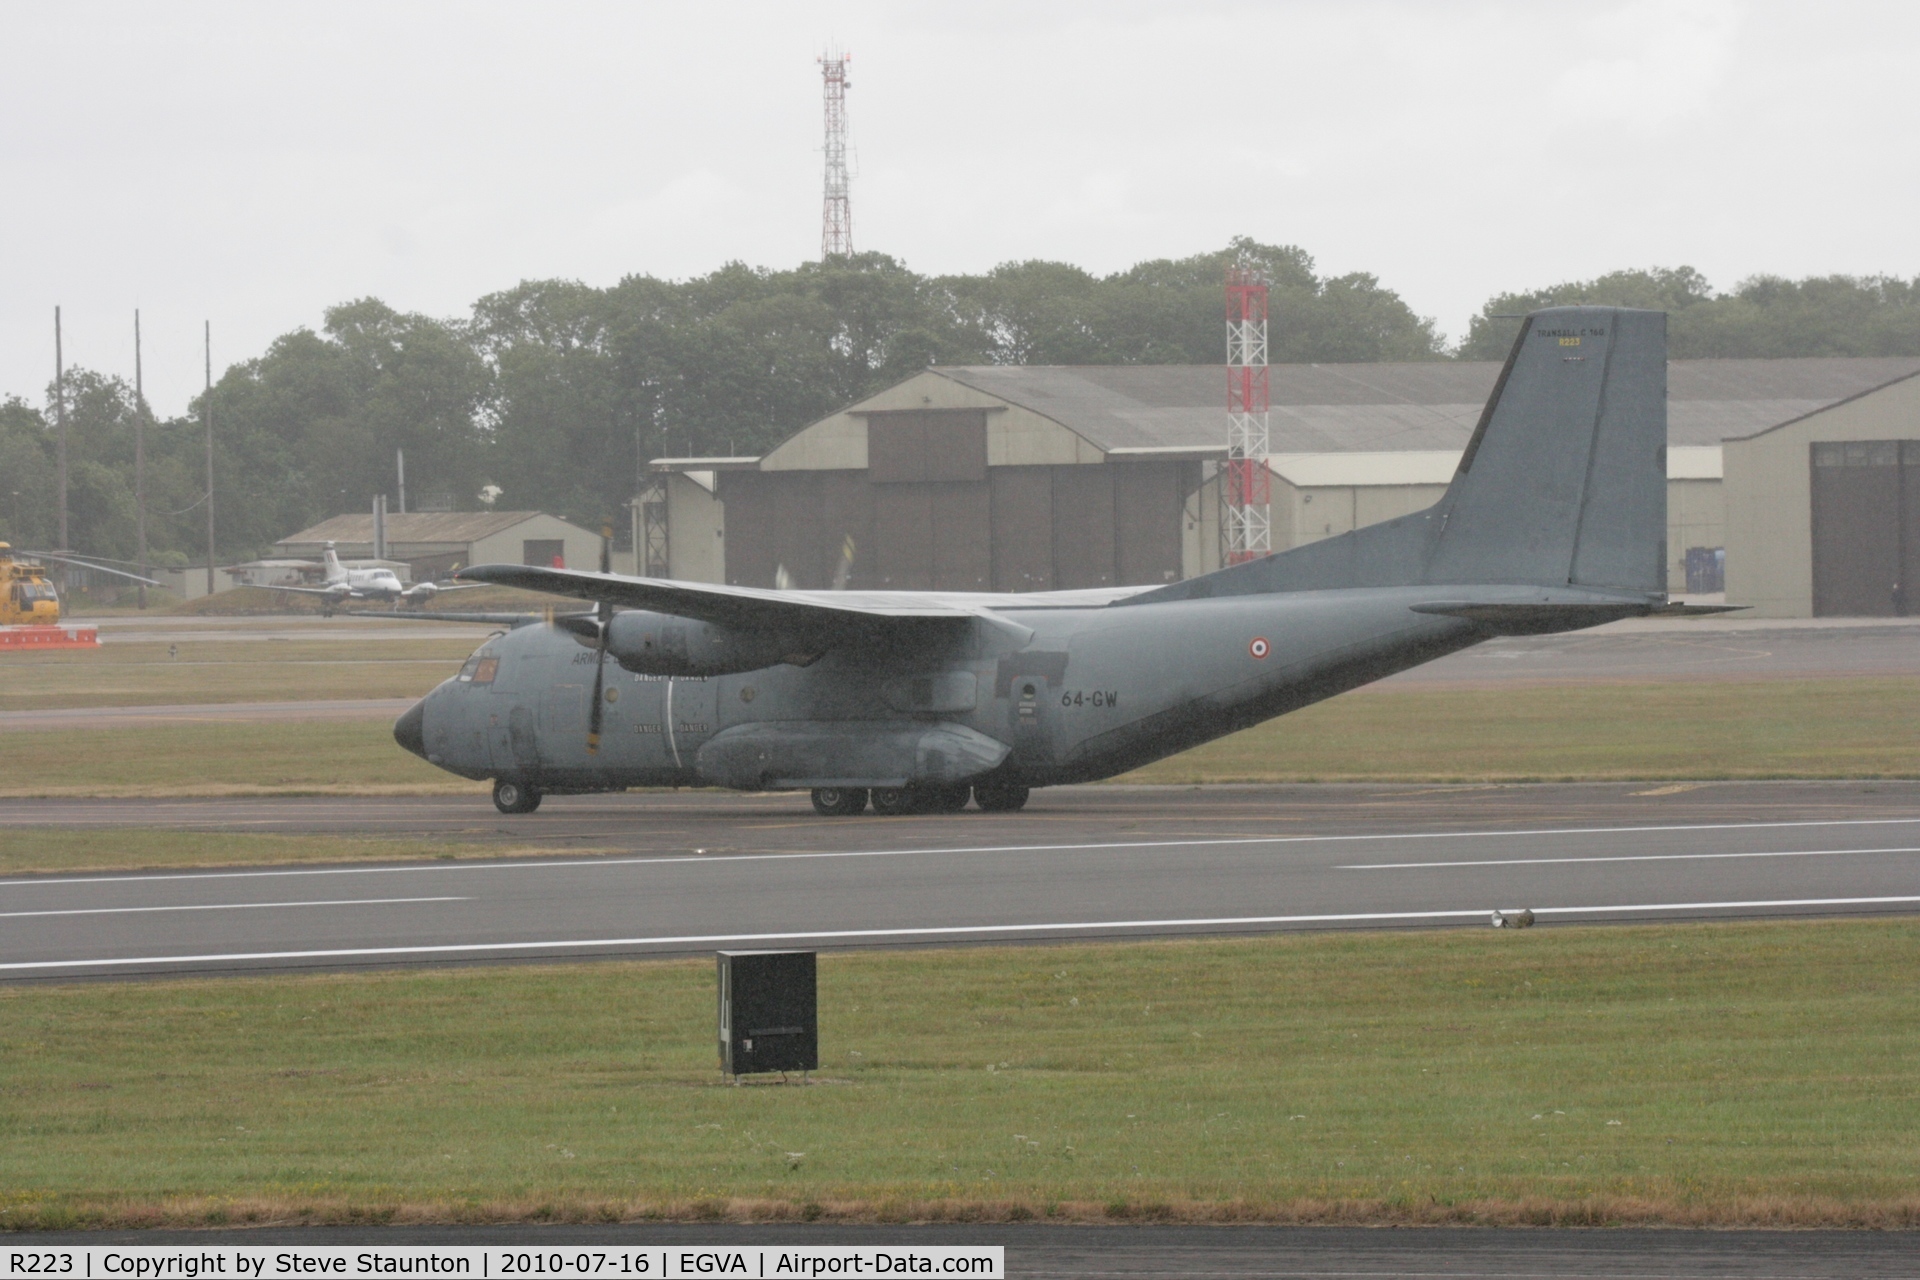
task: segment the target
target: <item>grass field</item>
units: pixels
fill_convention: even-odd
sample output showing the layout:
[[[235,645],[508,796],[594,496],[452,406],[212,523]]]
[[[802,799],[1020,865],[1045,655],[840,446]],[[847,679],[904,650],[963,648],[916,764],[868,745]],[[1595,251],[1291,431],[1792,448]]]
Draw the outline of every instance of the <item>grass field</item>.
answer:
[[[357,642],[322,639],[291,641],[197,641],[185,634],[175,643],[112,643],[97,649],[7,655],[0,690],[0,712],[61,708],[420,696],[453,673],[485,635],[477,629],[472,639],[403,639]]]
[[[1876,920],[1285,936],[1264,939],[830,955],[821,961],[822,1069],[811,1087],[724,1086],[714,1065],[712,962],[662,962],[0,988],[0,1222],[14,1227],[275,1220],[699,1217],[924,1217],[1917,1225],[1920,1216],[1920,1009],[1913,1000],[1920,920]]]
[[[0,734],[0,798],[26,796],[120,796],[141,797],[270,794],[442,794],[485,791],[485,786],[444,772],[396,746],[389,720],[208,724],[168,724],[109,730],[52,730]]]
[[[152,870],[243,865],[324,863],[575,855],[593,850],[486,846],[418,839],[406,840],[328,836],[275,835],[244,832],[200,832],[131,828],[85,829],[0,827],[0,875],[112,870]]]
[[[1661,684],[1479,690],[1366,691],[1351,693],[1137,771],[1122,782],[1644,779],[1920,777],[1920,679],[1851,678],[1758,683]],[[110,730],[56,730],[0,735],[0,796],[462,792],[477,788],[399,750],[385,721],[167,726]],[[439,667],[407,667],[435,681]]]

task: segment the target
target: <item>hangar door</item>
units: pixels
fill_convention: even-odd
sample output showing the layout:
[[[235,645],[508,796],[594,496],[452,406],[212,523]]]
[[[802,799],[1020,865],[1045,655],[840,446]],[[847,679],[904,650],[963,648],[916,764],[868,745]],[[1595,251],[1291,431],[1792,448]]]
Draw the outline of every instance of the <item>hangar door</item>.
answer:
[[[1819,442],[1811,445],[1811,484],[1813,611],[1816,616],[1904,616],[1920,605],[1915,579],[1920,573],[1920,441]]]

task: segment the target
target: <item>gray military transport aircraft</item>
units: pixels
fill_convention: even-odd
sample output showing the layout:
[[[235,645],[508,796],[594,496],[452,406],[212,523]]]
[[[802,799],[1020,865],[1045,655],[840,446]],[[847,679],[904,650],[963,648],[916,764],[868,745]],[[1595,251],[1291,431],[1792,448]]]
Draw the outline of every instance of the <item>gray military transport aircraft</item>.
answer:
[[[1666,601],[1666,315],[1650,311],[1570,306],[1528,316],[1445,495],[1430,509],[1171,585],[1026,594],[772,590],[629,577],[516,565],[472,566],[459,577],[581,598],[596,609],[496,634],[394,726],[400,745],[459,776],[495,779],[494,802],[505,813],[531,812],[544,795],[669,785],[808,790],[823,815],[956,811],[971,798],[985,811],[1019,810],[1033,787],[1104,779],[1497,636],[1560,632],[1653,613],[1700,612]]]

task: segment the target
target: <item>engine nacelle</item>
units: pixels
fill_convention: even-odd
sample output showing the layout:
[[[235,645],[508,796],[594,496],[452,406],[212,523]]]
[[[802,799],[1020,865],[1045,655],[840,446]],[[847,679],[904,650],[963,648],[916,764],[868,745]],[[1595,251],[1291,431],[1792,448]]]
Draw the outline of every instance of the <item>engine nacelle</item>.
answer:
[[[702,677],[741,673],[784,663],[805,666],[820,656],[820,647],[790,633],[760,633],[653,612],[637,610],[617,613],[609,626],[608,653],[627,671],[648,675]]]

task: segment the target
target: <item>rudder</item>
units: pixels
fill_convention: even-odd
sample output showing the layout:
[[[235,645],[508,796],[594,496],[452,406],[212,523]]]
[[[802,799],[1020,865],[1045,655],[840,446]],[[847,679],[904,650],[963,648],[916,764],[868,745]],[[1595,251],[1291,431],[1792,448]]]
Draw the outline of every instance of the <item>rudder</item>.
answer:
[[[1447,494],[1433,512],[1440,522],[1423,578],[1430,583],[1516,583],[1651,592],[1665,591],[1666,316],[1662,312],[1576,307],[1544,310],[1528,316]]]

